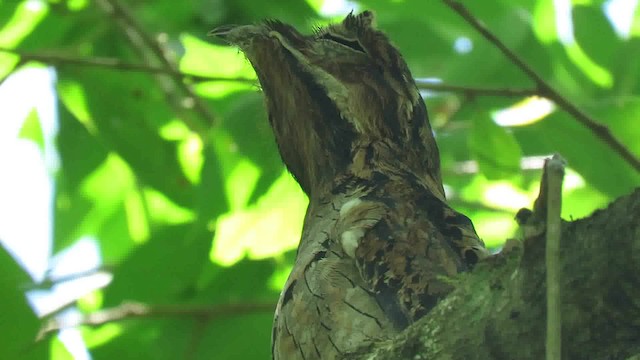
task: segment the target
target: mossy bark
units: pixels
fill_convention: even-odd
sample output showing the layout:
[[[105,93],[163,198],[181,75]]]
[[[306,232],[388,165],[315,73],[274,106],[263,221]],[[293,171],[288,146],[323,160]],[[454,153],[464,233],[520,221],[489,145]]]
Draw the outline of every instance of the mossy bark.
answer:
[[[519,241],[507,252],[487,259],[472,272],[454,279],[456,290],[425,317],[392,340],[373,346],[350,359],[398,360],[403,359],[544,359],[545,345],[546,313],[544,235]],[[561,247],[562,352],[565,359],[629,359],[640,354],[640,188],[633,193],[618,199],[605,210],[598,210],[589,217],[563,224]]]

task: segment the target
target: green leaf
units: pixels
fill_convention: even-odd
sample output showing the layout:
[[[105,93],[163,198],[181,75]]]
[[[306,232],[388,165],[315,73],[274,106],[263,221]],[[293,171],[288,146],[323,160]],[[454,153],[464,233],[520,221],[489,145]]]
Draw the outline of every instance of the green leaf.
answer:
[[[111,331],[115,325],[110,324],[94,330],[86,331],[84,335],[85,341],[90,344],[89,347],[92,359],[97,360],[119,359],[124,360],[149,359],[168,360],[182,357],[191,336],[190,331],[193,327],[191,318],[179,319],[131,319],[119,326],[114,334],[107,333],[101,330]],[[105,339],[98,338],[105,335]]]
[[[68,183],[63,175],[57,178],[59,185],[56,189],[56,197],[54,237],[54,251],[61,250],[83,236],[97,236],[102,230],[105,223],[119,212],[124,211],[124,202],[127,194],[135,189],[134,177],[126,164],[116,155],[112,154],[95,170],[84,178],[81,184],[75,187]],[[120,237],[117,243],[124,245],[124,241],[131,240],[127,233],[123,238],[120,233]]]
[[[533,30],[537,37],[541,41],[546,44],[554,43],[559,41],[558,34],[558,30],[556,26],[556,18],[557,16],[553,0],[538,0],[533,12]]]
[[[173,318],[153,319],[135,319],[119,324],[117,329],[100,334],[100,329],[86,332],[85,337],[90,346],[93,359],[111,359],[115,357],[129,359],[147,358],[160,359],[176,359],[188,352],[193,353],[195,359],[223,358],[228,359],[254,359],[268,358],[271,327],[273,316],[273,310],[256,309],[255,311],[233,313],[233,309],[207,320],[199,316],[191,316],[185,313],[177,314]],[[208,266],[211,276],[205,287],[195,294],[184,293],[181,309],[185,311],[192,308],[214,307],[218,305],[239,304],[275,304],[278,294],[269,288],[269,279],[275,269],[275,263],[271,261],[252,261],[244,260],[230,267],[222,267],[210,264]],[[99,341],[98,336],[109,337],[111,341]],[[168,274],[164,272],[153,276],[163,277]],[[164,304],[172,301],[170,297],[164,299]],[[238,279],[250,279],[253,281],[238,281]],[[178,266],[189,266],[182,264],[171,264]],[[163,278],[170,281],[173,277]]]
[[[268,121],[268,117],[264,105],[263,95],[255,92],[245,92],[236,94],[228,99],[229,106],[221,112],[223,119],[222,125],[229,132],[237,146],[238,152],[249,158],[260,170],[260,176],[251,197],[250,202],[254,202],[269,189],[272,184],[281,174],[284,166],[277,148],[274,136]],[[247,136],[247,129],[251,129],[251,136]]]
[[[634,59],[640,56],[640,38],[636,37],[632,37],[623,43],[619,51],[625,56],[618,56],[611,67],[615,77],[613,91],[616,95],[625,96],[631,94],[638,94],[640,89],[640,62],[632,61],[628,61],[628,59]],[[610,95],[605,90],[599,96],[605,96]]]
[[[42,3],[38,6],[29,6],[28,1],[11,1],[8,5],[5,0],[0,8],[0,47],[7,48],[16,48],[24,38],[29,36],[37,25],[47,14],[47,6]],[[9,54],[0,51],[0,79],[4,79],[13,69],[17,62],[17,56]]]
[[[514,132],[520,143],[531,153],[535,149],[536,154],[549,154],[557,152],[568,160],[568,167],[573,169],[581,175],[590,184],[598,190],[612,198],[628,193],[640,183],[640,175],[607,145],[593,135],[590,131],[564,112],[555,112],[543,120],[526,127],[515,128]],[[621,120],[625,121],[627,125],[633,127],[632,123],[626,118]]]
[[[197,74],[215,77],[230,78],[240,77],[245,78],[255,77],[255,72],[243,55],[234,48],[229,46],[225,46],[209,43],[189,34],[185,34],[180,37],[181,42],[185,49],[185,53],[180,60],[180,67],[182,71],[192,74]],[[226,84],[226,88],[230,87]]]
[[[233,360],[256,359],[269,359],[271,356],[271,330],[273,319],[273,313],[268,313],[244,315],[240,316],[226,317],[213,322],[203,335],[202,342],[203,346],[199,348],[197,359],[211,359],[216,358]]]
[[[74,360],[73,355],[69,352],[64,343],[63,344],[59,337],[55,337],[51,339],[51,347],[50,360]]]
[[[79,187],[82,181],[102,163],[107,159],[108,152],[103,143],[93,134],[69,112],[65,106],[60,106],[58,115],[59,121],[59,131],[56,140],[56,144],[61,160],[61,170],[68,185],[72,189]]]
[[[228,316],[222,316],[213,320],[204,332],[202,342],[203,346],[198,349],[198,359],[222,358],[227,359],[262,359],[270,357],[270,342],[273,313],[279,293],[272,290],[270,284],[270,279],[276,270],[276,262],[268,260],[258,261],[243,260],[227,268],[219,268],[209,271],[213,276],[209,277],[206,287],[200,292],[195,300],[197,303],[226,304],[274,304],[273,310],[258,310],[244,314],[236,314],[229,312]],[[251,281],[240,282],[236,279],[251,279]]]
[[[640,118],[640,96],[606,99],[585,107],[588,112],[591,113],[596,120],[601,122],[611,130],[613,136],[635,155],[640,157],[640,142],[637,140],[640,139],[640,121],[635,120]]]
[[[316,13],[308,2],[296,0],[262,1],[246,0],[236,0],[232,1],[224,1],[228,11],[227,23],[234,23],[237,21],[228,21],[242,19],[244,23],[249,23],[265,19],[276,18],[286,22],[292,24],[298,28],[309,28],[318,17]]]
[[[222,162],[219,155],[212,146],[208,146],[203,149],[204,155],[204,160],[201,172],[201,180],[196,189],[197,194],[195,207],[201,221],[214,221],[219,214],[226,212],[229,208],[229,201],[226,196],[225,185],[225,176],[224,167]],[[226,160],[230,156],[223,156],[222,160]]]
[[[169,121],[171,111],[162,100],[162,95],[148,76],[137,74],[129,74],[114,72],[105,77],[100,71],[74,69],[61,72],[59,84],[61,98],[67,107],[89,131],[93,133],[110,148],[117,152],[132,168],[138,177],[147,184],[162,192],[173,201],[182,206],[193,206],[194,192],[182,169],[177,157],[177,145],[160,137],[158,128]],[[115,103],[104,101],[104,93],[120,94]]]
[[[211,303],[216,304],[264,302],[272,301],[274,305],[277,300],[279,289],[275,292],[270,285],[271,278],[277,270],[276,262],[271,259],[253,260],[244,258],[231,266],[223,266],[211,263],[207,266],[206,271],[208,278],[202,282],[201,291],[199,291],[192,301],[199,304]],[[252,279],[252,281],[246,282],[238,282],[237,279]]]
[[[630,31],[631,36],[636,37],[640,37],[640,7],[636,6],[634,14]]]
[[[43,16],[29,34],[21,41],[20,46],[22,50],[38,52],[44,49],[54,49],[59,48],[60,44],[65,44],[66,48],[65,55],[70,55],[77,50],[86,55],[86,51],[91,47],[86,46],[95,42],[96,35],[104,32],[109,26],[109,22],[95,22],[96,17],[102,15],[97,6],[90,6],[73,10],[66,6],[74,1],[57,2],[52,1],[39,4],[43,5],[40,9],[45,12],[46,16]],[[20,1],[27,7],[32,7],[38,10],[38,5],[34,5],[28,1]]]
[[[477,116],[473,118],[471,131],[469,135],[469,148],[474,157],[478,162],[480,171],[489,179],[502,179],[519,174],[520,170],[520,161],[522,157],[522,150],[512,134],[505,128],[501,127],[496,124],[487,116]]]
[[[44,151],[44,138],[38,115],[37,111],[33,108],[25,120],[21,129],[18,135],[19,138],[27,139],[33,141],[38,147],[42,151]]]
[[[47,358],[47,349],[46,342],[34,343],[37,334],[40,326],[40,322],[28,304],[23,290],[32,282],[30,278],[0,243],[0,289],[0,303],[3,307],[0,317],[0,358],[5,359],[42,359]]]
[[[197,279],[204,265],[208,263],[208,251],[211,245],[211,233],[202,223],[189,223],[180,225],[169,226],[156,230],[147,242],[137,247],[119,266],[114,273],[114,278],[109,287],[105,290],[104,303],[106,307],[118,305],[123,299],[162,304],[171,302],[186,296],[195,289]]]
[[[588,57],[593,60],[596,64],[611,68],[611,64],[615,64],[616,59],[622,42],[615,32],[610,21],[606,16],[602,7],[594,4],[587,6],[574,6],[572,10],[572,17],[574,28],[574,35],[577,42]]]
[[[240,211],[235,211],[220,217],[217,222],[215,239],[211,254],[211,259],[216,262],[227,265],[232,264],[242,258],[246,252],[250,258],[262,258],[276,255],[293,248],[299,243],[302,225],[308,200],[290,174],[283,172],[281,176],[266,194],[258,200],[256,204]]]

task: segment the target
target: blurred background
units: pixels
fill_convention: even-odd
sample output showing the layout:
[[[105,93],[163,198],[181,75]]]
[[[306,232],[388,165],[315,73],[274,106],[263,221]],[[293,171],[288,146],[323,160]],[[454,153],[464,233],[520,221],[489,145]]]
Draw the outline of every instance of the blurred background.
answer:
[[[605,143],[549,100],[535,96],[536,84],[441,1],[405,0],[382,1],[308,0],[195,0],[180,2],[165,0],[0,0],[0,305],[0,359],[269,359],[273,307],[293,262],[307,199],[284,169],[269,128],[258,83],[249,63],[238,50],[212,41],[205,34],[218,25],[251,23],[266,18],[277,18],[306,32],[339,19],[352,10],[374,9],[378,23],[403,53],[424,95],[440,149],[446,192],[453,207],[469,216],[487,245],[497,251],[505,240],[517,234],[514,215],[520,207],[530,207],[536,196],[544,158],[557,151],[570,163],[564,185],[564,219],[575,219],[587,216],[640,184],[640,175]],[[465,1],[471,12],[561,94],[603,125],[636,156],[640,156],[640,17],[635,0]]]

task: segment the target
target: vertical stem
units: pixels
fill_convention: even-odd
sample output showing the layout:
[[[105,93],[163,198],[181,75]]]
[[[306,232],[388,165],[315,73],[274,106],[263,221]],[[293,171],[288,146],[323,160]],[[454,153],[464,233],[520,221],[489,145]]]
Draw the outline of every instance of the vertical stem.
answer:
[[[546,245],[546,266],[547,302],[547,317],[546,360],[561,360],[561,307],[560,284],[560,259],[561,217],[562,198],[561,194],[564,171],[564,161],[558,155],[554,155],[552,159],[548,160],[545,165],[548,189],[547,196]]]

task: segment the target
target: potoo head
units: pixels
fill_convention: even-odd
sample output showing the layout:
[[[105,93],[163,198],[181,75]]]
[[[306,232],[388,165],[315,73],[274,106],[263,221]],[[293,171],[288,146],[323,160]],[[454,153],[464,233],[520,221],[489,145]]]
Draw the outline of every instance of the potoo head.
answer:
[[[375,28],[373,12],[365,11],[358,15],[349,14],[341,23],[317,30],[313,35],[303,35],[291,26],[278,21],[267,21],[254,25],[219,27],[210,33],[240,48],[254,67],[265,95],[269,118],[283,161],[306,193],[311,197],[327,189],[336,177],[348,173],[357,161],[359,167],[376,166],[375,161],[396,162],[422,178],[427,177],[436,183],[440,183],[438,152],[427,117],[425,106],[402,56],[383,33]]]

